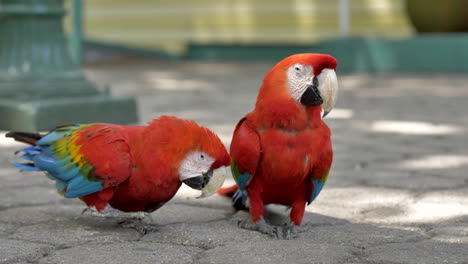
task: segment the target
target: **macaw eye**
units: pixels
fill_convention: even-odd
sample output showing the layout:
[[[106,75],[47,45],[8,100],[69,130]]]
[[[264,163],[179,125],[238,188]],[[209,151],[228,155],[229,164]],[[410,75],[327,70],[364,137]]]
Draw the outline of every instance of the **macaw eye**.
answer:
[[[300,72],[301,70],[302,69],[298,66],[295,66],[295,70],[296,72]]]
[[[200,154],[199,156],[199,160],[202,161],[206,160],[205,159],[205,155],[204,154]]]
[[[201,164],[205,164],[205,165],[211,162],[212,160],[211,156],[209,155],[205,152],[199,152],[195,154],[197,155],[192,156],[193,161],[196,163]]]

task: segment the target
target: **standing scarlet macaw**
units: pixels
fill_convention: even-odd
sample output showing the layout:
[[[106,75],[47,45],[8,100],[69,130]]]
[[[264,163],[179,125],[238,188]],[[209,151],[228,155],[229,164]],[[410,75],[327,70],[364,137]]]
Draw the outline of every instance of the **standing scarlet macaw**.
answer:
[[[45,171],[51,179],[55,180],[58,191],[68,198],[80,198],[89,206],[101,211],[108,205],[115,209],[126,212],[153,212],[173,197],[183,182],[192,188],[203,191],[201,197],[209,196],[218,190],[224,181],[225,169],[230,163],[230,158],[223,144],[213,132],[190,121],[168,116],[163,116],[150,122],[148,126],[124,126],[100,123],[59,127],[44,135],[36,133],[10,132],[5,136],[33,145],[18,151],[25,153],[22,157],[30,162],[24,164],[13,163],[22,170],[37,171]]]
[[[336,75],[337,60],[331,56],[323,54],[298,54],[289,57],[280,62],[267,74],[259,91],[255,109],[240,120],[235,129],[230,149],[232,162],[231,169],[239,189],[233,198],[233,204],[248,205],[254,225],[244,222],[239,223],[241,227],[287,238],[296,233],[304,214],[306,204],[310,204],[321,191],[327,178],[332,161],[332,148],[329,129],[322,119],[334,106],[338,87]],[[290,219],[292,223],[284,230],[268,225],[264,220],[264,205],[273,203],[291,207]],[[225,194],[238,188],[224,188],[219,192]]]

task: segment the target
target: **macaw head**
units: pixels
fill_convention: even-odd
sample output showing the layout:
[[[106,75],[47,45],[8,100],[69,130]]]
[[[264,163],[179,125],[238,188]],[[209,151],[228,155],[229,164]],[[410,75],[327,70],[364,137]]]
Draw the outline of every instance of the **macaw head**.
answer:
[[[323,112],[322,117],[325,117],[332,109],[335,104],[338,87],[336,72],[337,62],[335,58],[326,54],[321,54],[305,53],[303,54],[298,54],[287,57],[272,68],[269,73],[265,76],[264,83],[260,92],[259,97],[281,97],[293,99],[295,103],[306,107],[321,106]]]
[[[199,126],[196,133],[192,133],[193,139],[191,149],[188,150],[182,160],[179,166],[179,178],[183,183],[196,190],[201,190],[201,194],[198,198],[202,198],[207,197],[213,194],[223,185],[226,173],[226,169],[230,164],[230,157],[225,147],[217,135],[208,129],[203,127]]]
[[[195,121],[181,119],[174,116],[163,116],[150,122],[145,135],[147,139],[144,144],[151,144],[153,141],[157,149],[150,147],[148,156],[157,153],[157,161],[164,160],[164,164],[170,164],[171,171],[176,179],[194,189],[201,190],[201,194],[198,198],[208,197],[213,194],[221,187],[224,182],[226,173],[226,169],[230,164],[230,157],[224,145],[216,134],[205,127],[198,125]],[[155,166],[150,168],[153,170],[159,169],[159,162],[154,162]]]

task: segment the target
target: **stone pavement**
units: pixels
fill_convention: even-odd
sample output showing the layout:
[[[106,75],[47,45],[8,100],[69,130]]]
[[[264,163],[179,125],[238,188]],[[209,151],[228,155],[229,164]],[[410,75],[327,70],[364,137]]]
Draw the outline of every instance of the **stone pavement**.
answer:
[[[0,263],[427,263],[468,263],[468,114],[468,76],[427,74],[369,74],[365,75],[340,75],[340,92],[337,107],[326,120],[332,129],[335,157],[328,183],[316,201],[308,207],[303,224],[308,230],[292,241],[277,240],[256,232],[239,229],[235,223],[250,216],[245,212],[233,212],[229,200],[215,195],[206,199],[194,199],[196,193],[183,187],[174,199],[152,214],[158,231],[144,236],[135,230],[119,228],[115,219],[103,219],[80,215],[84,206],[80,201],[59,197],[50,180],[38,173],[20,173],[8,164],[14,160],[13,151],[20,146],[0,136]],[[252,109],[260,82],[273,63],[216,63],[149,61],[129,59],[112,60],[86,67],[87,76],[102,85],[110,84],[114,95],[134,95],[138,96],[141,124],[162,114],[169,114],[197,121],[218,133],[227,146],[235,125],[239,118]],[[283,206],[269,206],[268,219],[276,224],[285,221],[287,212]],[[225,185],[234,183],[230,178]]]

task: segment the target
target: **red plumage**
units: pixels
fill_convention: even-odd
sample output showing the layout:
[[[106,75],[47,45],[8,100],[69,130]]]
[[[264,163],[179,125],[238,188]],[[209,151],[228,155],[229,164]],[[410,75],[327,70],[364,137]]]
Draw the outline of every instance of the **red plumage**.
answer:
[[[179,170],[180,163],[189,152],[196,151],[204,151],[217,160],[213,165],[214,169],[221,166],[228,166],[230,162],[228,154],[219,138],[211,131],[198,125],[194,122],[173,117],[162,117],[155,120],[146,126],[121,127],[122,131],[126,136],[119,141],[127,145],[127,151],[110,151],[106,142],[102,140],[103,147],[99,149],[99,145],[93,144],[89,149],[82,148],[83,154],[89,157],[90,163],[101,164],[107,164],[111,162],[113,166],[104,166],[108,171],[108,175],[117,175],[123,172],[127,166],[129,175],[127,180],[121,183],[115,191],[107,189],[82,197],[88,206],[93,205],[102,210],[106,200],[114,208],[127,212],[148,211],[153,211],[172,198],[180,187]],[[119,164],[121,169],[117,173],[115,164]],[[127,155],[131,160],[127,161]]]
[[[172,198],[185,180],[192,179],[189,186],[204,191],[206,196],[212,193],[214,187],[220,185],[219,181],[224,180],[223,167],[230,165],[230,158],[222,142],[212,131],[191,121],[169,116],[163,116],[150,122],[148,126],[125,126],[101,123],[58,127],[45,135],[19,132],[11,132],[6,136],[13,137],[18,140],[34,146],[19,150],[26,153],[21,157],[32,162],[13,164],[23,170],[47,171],[52,179],[56,180],[59,192],[68,198],[80,197],[88,206],[94,206],[100,212],[109,204],[114,208],[125,212],[154,211]],[[188,163],[185,169],[181,173],[181,165]],[[217,183],[211,186],[210,182],[216,178]],[[206,191],[205,187],[211,190]]]
[[[332,150],[329,127],[322,121],[321,114],[322,106],[305,106],[298,103],[292,97],[287,85],[287,71],[293,64],[311,65],[313,69],[313,75],[319,75],[324,68],[336,70],[336,60],[329,55],[313,54],[300,54],[289,57],[276,65],[266,76],[260,90],[254,110],[242,118],[235,129],[230,149],[233,175],[241,189],[246,192],[249,200],[249,208],[251,216],[254,222],[259,221],[264,215],[264,205],[273,203],[291,206],[290,220],[296,225],[300,225],[303,217],[306,204],[311,201],[314,190],[314,180],[325,181],[332,162]],[[219,193],[226,194],[233,191],[232,187],[228,189],[222,189]],[[249,174],[247,182],[245,176]]]

